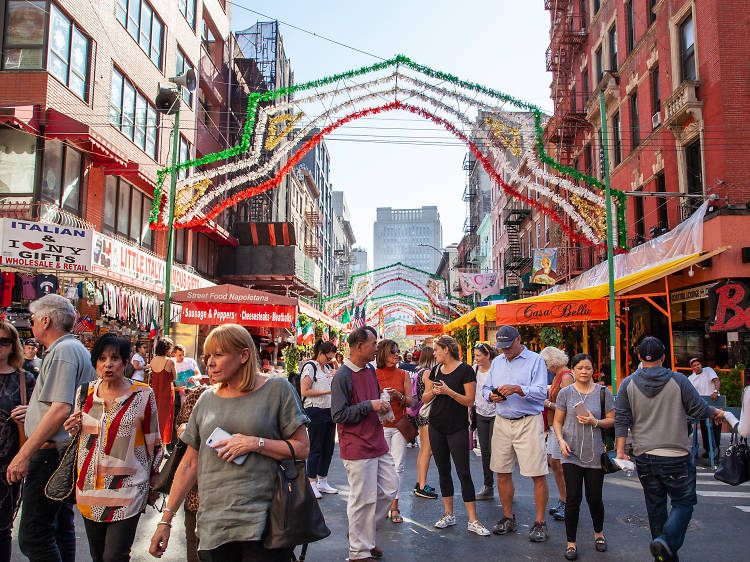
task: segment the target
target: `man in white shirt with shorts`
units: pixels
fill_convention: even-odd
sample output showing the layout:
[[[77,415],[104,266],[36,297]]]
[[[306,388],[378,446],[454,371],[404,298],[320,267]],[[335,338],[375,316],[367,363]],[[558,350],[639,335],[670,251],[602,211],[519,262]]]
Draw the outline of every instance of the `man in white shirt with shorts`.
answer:
[[[714,402],[720,395],[719,391],[720,383],[719,377],[713,368],[703,365],[701,358],[695,357],[690,360],[690,365],[694,373],[689,376],[689,380],[693,385],[701,396],[708,396]],[[708,458],[709,443],[706,420],[700,420],[700,427],[704,451],[702,458]],[[712,424],[713,437],[718,457],[718,450],[720,445],[721,433],[721,425]]]

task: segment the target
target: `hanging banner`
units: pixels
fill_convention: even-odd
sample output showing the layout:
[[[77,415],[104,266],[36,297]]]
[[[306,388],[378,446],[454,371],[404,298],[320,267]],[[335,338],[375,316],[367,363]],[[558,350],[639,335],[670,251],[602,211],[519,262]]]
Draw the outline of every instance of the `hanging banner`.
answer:
[[[290,328],[296,326],[296,307],[290,306],[232,304],[226,303],[185,302],[182,306],[181,322],[187,324],[217,325],[233,323],[246,326]]]
[[[406,336],[420,336],[424,335],[429,336],[441,336],[444,332],[444,328],[442,324],[418,324],[414,325],[405,325],[405,332]]]
[[[30,267],[34,268],[60,270],[75,272],[89,272],[91,264],[92,230],[88,230],[58,225],[4,218],[2,222],[2,251],[0,255],[0,264],[8,266]]]
[[[537,302],[510,302],[496,305],[496,325],[546,324],[606,320],[608,315],[607,299],[584,300]]]
[[[727,280],[709,288],[710,315],[709,326],[711,332],[722,332],[744,330],[750,328],[750,293],[746,284],[739,281]]]
[[[478,293],[483,296],[498,294],[500,291],[500,280],[499,273],[479,273],[457,272],[461,289],[462,296],[467,296],[474,293]]]
[[[546,248],[542,249],[534,249],[533,262],[530,280],[531,284],[555,285],[558,279],[557,268],[557,248]]]

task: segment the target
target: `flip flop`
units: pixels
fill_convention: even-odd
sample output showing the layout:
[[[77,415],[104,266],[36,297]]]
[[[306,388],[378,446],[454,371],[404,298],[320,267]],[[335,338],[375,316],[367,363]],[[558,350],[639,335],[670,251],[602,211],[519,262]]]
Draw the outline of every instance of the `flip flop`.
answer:
[[[400,510],[396,508],[391,508],[393,509],[389,509],[389,517],[392,523],[402,523],[403,519],[401,515],[400,514]],[[396,515],[393,515],[395,511]]]

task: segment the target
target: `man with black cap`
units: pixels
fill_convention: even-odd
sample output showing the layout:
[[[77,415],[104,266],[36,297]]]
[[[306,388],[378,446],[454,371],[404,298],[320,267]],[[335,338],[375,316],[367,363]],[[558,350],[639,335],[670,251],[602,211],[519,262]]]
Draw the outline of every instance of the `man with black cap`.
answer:
[[[664,368],[665,348],[662,342],[654,337],[647,337],[639,344],[638,353],[643,366],[621,383],[616,399],[615,429],[618,459],[627,459],[625,444],[629,429],[632,436],[634,459],[644,492],[652,537],[650,551],[656,561],[678,560],[677,551],[683,544],[687,527],[697,500],[696,489],[696,469],[691,454],[691,446],[687,428],[687,418],[723,417],[723,412],[708,405],[685,376]],[[671,500],[672,510],[667,513],[667,495]]]
[[[546,477],[548,473],[544,439],[544,425],[542,414],[547,393],[547,370],[545,361],[536,353],[532,352],[522,345],[518,331],[512,326],[501,326],[496,334],[496,345],[502,353],[492,361],[489,376],[482,389],[483,397],[495,404],[496,414],[491,445],[491,470],[497,473],[499,496],[502,504],[503,516],[493,528],[493,533],[501,535],[515,531],[517,527],[513,506],[514,491],[512,473],[517,460],[522,475],[533,479],[536,510],[536,519],[529,533],[529,539],[533,542],[542,542],[548,538],[545,515],[548,492]]]
[[[35,378],[38,376],[42,361],[37,356],[38,345],[35,339],[31,338],[24,341],[23,349],[24,359],[23,369],[33,374]]]

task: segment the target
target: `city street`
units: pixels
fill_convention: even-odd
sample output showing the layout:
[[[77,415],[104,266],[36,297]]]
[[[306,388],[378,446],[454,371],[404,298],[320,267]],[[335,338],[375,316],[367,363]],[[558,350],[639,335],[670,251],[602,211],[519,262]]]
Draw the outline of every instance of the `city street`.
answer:
[[[417,498],[410,492],[416,477],[417,449],[407,449],[407,470],[402,482],[402,498],[400,502],[404,523],[395,525],[386,520],[378,533],[378,546],[384,550],[384,560],[415,561],[432,558],[453,561],[470,555],[473,560],[518,560],[549,561],[562,559],[565,543],[564,523],[548,519],[550,538],[545,544],[535,544],[528,542],[527,533],[533,518],[533,499],[530,481],[515,474],[518,532],[511,536],[479,537],[466,531],[466,514],[460,502],[460,495],[456,497],[457,526],[444,530],[434,529],[433,524],[442,513],[442,501]],[[746,560],[750,538],[736,534],[750,525],[750,483],[735,488],[715,480],[710,469],[698,466],[698,503],[679,559],[686,561],[722,560],[728,562]],[[597,553],[593,546],[591,522],[586,506],[582,506],[578,544],[579,560],[622,561],[640,562],[651,559],[648,549],[649,535],[646,512],[640,485],[636,477],[628,478],[622,473],[606,476],[604,492],[606,513],[604,530],[610,548],[607,553]],[[337,450],[328,480],[341,491],[339,495],[326,495],[320,502],[332,533],[326,540],[310,545],[307,560],[313,562],[343,560],[347,557],[346,476]],[[151,536],[159,515],[150,507],[141,520],[131,555],[134,562],[154,560],[147,552]],[[175,519],[170,545],[163,561],[185,560],[182,510]],[[484,524],[490,528],[499,517],[499,500],[478,502],[478,515]],[[90,561],[83,525],[78,515],[76,529],[78,540],[78,560]],[[478,490],[481,486],[481,460],[471,454],[472,472]],[[432,464],[427,481],[437,487],[437,472]],[[550,475],[550,505],[558,498]],[[14,539],[13,560],[24,560]]]

